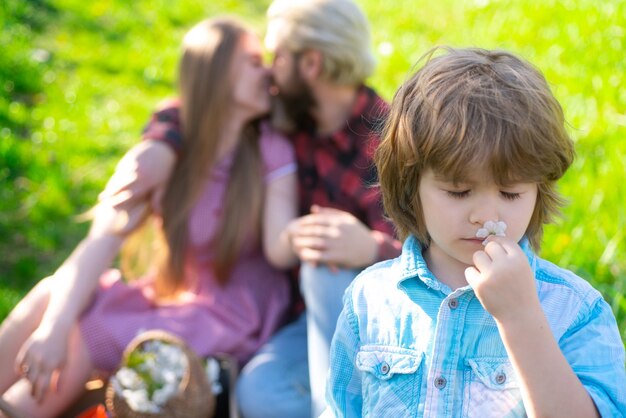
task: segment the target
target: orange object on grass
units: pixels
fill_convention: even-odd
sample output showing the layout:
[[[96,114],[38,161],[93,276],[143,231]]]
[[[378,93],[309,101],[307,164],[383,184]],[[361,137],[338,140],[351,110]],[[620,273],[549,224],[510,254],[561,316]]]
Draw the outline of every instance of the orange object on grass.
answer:
[[[76,417],[79,418],[108,418],[108,414],[107,414],[105,406],[101,404],[99,404],[88,409]]]

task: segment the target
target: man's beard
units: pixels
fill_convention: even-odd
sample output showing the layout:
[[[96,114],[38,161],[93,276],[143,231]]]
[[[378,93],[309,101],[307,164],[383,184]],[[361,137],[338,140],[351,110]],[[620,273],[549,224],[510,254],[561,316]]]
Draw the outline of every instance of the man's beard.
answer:
[[[273,96],[272,107],[272,122],[275,128],[287,133],[293,133],[301,131],[314,131],[316,127],[312,112],[316,105],[316,101],[314,97],[311,89],[302,78],[295,67],[288,84],[285,88],[278,88],[278,93]]]

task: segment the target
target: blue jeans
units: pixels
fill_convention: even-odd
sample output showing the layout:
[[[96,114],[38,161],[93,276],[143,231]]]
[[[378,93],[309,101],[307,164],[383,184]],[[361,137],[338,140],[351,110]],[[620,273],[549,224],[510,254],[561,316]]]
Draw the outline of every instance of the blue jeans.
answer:
[[[325,385],[329,362],[330,344],[342,306],[342,300],[345,290],[360,270],[347,270],[332,271],[324,266],[314,267],[309,264],[302,264],[300,271],[300,287],[306,306],[306,312],[295,321],[287,325],[271,338],[242,370],[237,381],[237,398],[243,418],[263,418],[270,417],[303,418],[319,416],[325,407]]]

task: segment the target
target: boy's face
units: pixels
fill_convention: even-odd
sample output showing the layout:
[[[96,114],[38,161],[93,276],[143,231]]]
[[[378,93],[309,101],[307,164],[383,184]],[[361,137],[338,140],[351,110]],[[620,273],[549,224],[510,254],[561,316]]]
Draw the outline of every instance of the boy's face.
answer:
[[[486,170],[476,172],[474,176],[457,185],[429,169],[422,174],[419,190],[425,224],[431,239],[427,260],[435,264],[428,267],[436,273],[442,269],[452,274],[461,274],[467,266],[472,265],[472,257],[475,252],[483,249],[482,239],[476,237],[476,232],[488,221],[503,221],[507,224],[506,237],[516,242],[520,241],[527,229],[535,207],[538,189],[536,183],[516,183],[503,187],[497,185]]]

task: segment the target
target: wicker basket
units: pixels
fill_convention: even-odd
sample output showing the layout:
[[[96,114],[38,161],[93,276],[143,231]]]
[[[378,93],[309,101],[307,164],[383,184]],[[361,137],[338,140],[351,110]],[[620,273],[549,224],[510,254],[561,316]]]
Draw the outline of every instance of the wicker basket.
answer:
[[[180,347],[187,357],[189,366],[180,384],[178,392],[174,395],[161,407],[162,411],[158,414],[132,410],[123,397],[116,393],[111,383],[107,386],[105,403],[112,417],[123,418],[155,418],[159,417],[176,418],[213,418],[215,410],[215,399],[201,361],[197,355],[187,347],[185,343],[177,337],[164,331],[152,330],[140,334],[128,344],[124,352],[121,367],[126,364],[130,353],[149,340],[159,340]]]

